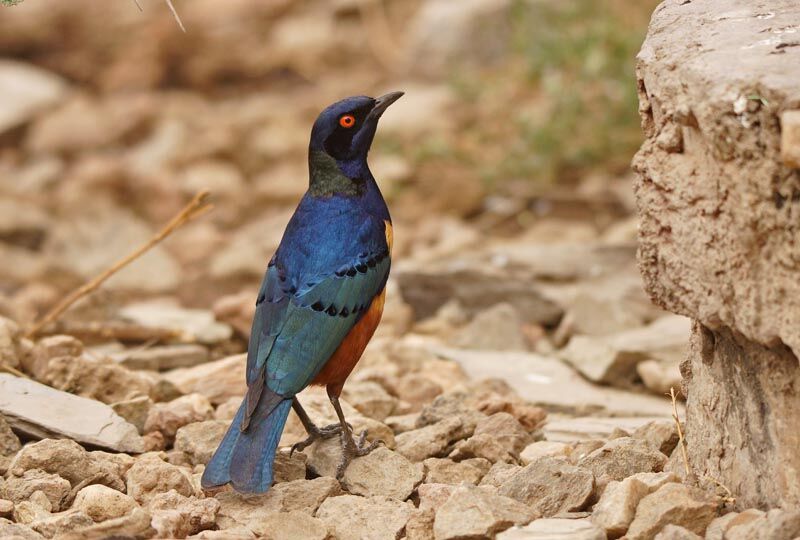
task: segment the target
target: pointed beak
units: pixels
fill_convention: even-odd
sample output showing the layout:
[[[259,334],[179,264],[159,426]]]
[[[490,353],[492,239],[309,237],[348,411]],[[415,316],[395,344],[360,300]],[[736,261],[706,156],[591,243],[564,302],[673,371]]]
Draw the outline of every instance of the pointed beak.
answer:
[[[404,92],[399,91],[395,92],[392,92],[376,98],[376,103],[371,112],[370,115],[378,119],[383,114],[388,107],[404,95]]]

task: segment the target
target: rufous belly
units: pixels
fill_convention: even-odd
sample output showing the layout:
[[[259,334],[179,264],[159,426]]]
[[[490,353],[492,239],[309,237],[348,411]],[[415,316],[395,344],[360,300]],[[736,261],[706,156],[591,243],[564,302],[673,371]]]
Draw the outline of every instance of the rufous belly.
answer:
[[[344,383],[361,357],[367,345],[374,333],[380,321],[384,306],[386,293],[385,288],[372,302],[364,315],[348,334],[317,376],[311,383],[315,385],[324,385],[328,387],[329,393],[338,396],[341,392]]]

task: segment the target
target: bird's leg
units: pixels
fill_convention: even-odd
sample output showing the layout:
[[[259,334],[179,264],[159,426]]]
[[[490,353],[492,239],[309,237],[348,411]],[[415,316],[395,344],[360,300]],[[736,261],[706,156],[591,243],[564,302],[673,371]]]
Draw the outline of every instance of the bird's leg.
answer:
[[[342,452],[342,457],[336,471],[336,478],[341,480],[345,471],[350,463],[355,457],[364,456],[368,454],[384,442],[379,439],[369,444],[366,441],[367,433],[366,429],[359,434],[357,442],[353,436],[352,427],[346,421],[337,395],[329,390],[329,397],[339,419],[341,428],[340,433]]]
[[[291,447],[290,455],[297,451],[303,450],[317,440],[330,438],[341,434],[342,430],[341,424],[337,423],[322,427],[316,426],[303,408],[298,399],[294,396],[292,404],[294,410],[308,434],[308,437],[302,441],[295,444]]]

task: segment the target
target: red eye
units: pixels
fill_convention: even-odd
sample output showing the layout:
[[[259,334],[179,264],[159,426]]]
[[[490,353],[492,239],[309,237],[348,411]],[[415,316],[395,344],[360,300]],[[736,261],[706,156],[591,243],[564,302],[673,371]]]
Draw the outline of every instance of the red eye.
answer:
[[[355,122],[355,117],[352,115],[343,115],[339,120],[339,125],[345,128],[350,128],[354,126]]]

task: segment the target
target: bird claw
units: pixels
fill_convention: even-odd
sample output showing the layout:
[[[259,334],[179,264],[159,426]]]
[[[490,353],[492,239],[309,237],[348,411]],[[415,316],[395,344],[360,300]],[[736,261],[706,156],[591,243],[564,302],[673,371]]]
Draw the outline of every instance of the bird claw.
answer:
[[[290,458],[294,453],[296,451],[302,451],[316,441],[330,438],[342,434],[342,426],[339,424],[332,424],[321,428],[314,426],[308,428],[308,437],[302,441],[293,444],[290,450]]]
[[[357,441],[353,438],[352,433],[346,433],[342,432],[342,458],[336,470],[336,479],[341,480],[348,466],[354,458],[367,455],[381,445],[386,445],[383,440],[378,439],[370,443],[367,443],[367,429],[360,433]]]

